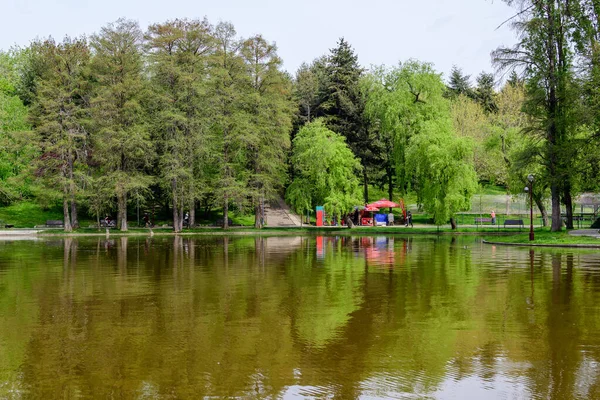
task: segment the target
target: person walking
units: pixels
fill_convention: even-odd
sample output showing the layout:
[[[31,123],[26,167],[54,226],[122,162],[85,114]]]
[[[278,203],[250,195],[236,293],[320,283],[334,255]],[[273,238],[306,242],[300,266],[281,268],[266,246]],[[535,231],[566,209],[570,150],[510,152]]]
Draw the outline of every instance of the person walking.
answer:
[[[391,212],[390,212],[387,217],[387,225],[389,226],[393,226],[394,224],[394,214]]]
[[[406,217],[406,222],[405,226],[408,227],[409,223],[411,227],[415,227],[413,225],[412,219],[412,215],[411,211],[408,211]]]
[[[491,213],[491,221],[492,225],[495,225],[496,223],[496,215],[494,210],[492,210]]]

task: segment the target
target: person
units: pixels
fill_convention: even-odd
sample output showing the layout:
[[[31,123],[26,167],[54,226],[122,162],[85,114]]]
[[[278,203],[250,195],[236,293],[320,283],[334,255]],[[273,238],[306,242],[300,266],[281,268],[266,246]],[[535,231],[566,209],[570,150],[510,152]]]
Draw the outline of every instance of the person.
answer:
[[[149,227],[150,221],[149,222],[149,217],[147,213],[145,213],[143,217],[143,222],[144,220],[145,227]]]
[[[411,227],[415,227],[413,225],[412,219],[412,215],[411,211],[408,211],[407,214],[406,218],[406,222],[405,226],[408,227],[409,223]]]
[[[492,225],[495,225],[496,223],[496,215],[493,209],[491,212],[491,221]]]
[[[189,212],[186,212],[184,218],[184,226],[187,226],[189,229]]]
[[[394,224],[394,214],[390,212],[387,217],[388,226],[393,226]]]

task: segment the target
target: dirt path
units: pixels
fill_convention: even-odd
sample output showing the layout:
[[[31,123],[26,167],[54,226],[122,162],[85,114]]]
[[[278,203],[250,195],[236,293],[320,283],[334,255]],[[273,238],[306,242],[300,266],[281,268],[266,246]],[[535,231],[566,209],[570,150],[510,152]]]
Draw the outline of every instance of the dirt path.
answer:
[[[265,216],[267,227],[302,227],[301,218],[292,212],[282,199],[277,200],[272,202],[265,207]]]

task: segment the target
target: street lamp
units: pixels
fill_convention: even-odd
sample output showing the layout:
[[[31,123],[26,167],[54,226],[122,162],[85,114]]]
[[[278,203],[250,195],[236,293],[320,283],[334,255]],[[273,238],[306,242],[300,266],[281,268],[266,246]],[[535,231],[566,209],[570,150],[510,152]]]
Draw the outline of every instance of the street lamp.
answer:
[[[531,173],[527,177],[528,182],[529,180],[529,186],[525,187],[525,192],[529,192],[530,202],[530,225],[529,240],[532,241],[534,240],[533,218],[533,203],[532,199],[533,193],[533,187],[534,177]]]

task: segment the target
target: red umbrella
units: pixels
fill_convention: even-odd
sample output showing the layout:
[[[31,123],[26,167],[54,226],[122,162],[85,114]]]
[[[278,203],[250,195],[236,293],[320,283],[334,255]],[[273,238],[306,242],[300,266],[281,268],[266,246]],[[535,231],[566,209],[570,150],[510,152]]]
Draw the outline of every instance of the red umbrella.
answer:
[[[378,208],[373,206],[367,205],[368,206],[364,207],[364,211],[371,212],[375,212],[381,210]]]
[[[382,199],[366,205],[368,206],[366,207],[385,208],[401,208],[401,205],[397,203],[390,201],[386,199]]]

